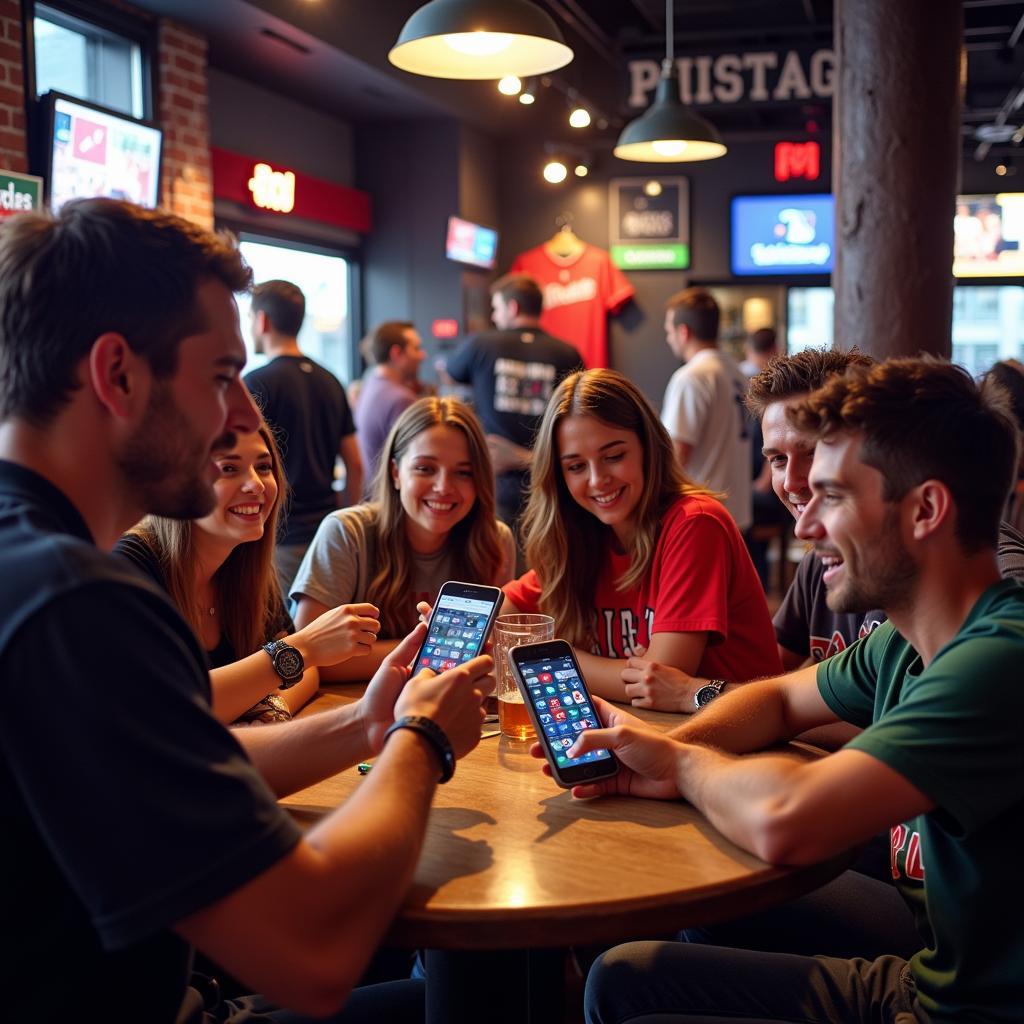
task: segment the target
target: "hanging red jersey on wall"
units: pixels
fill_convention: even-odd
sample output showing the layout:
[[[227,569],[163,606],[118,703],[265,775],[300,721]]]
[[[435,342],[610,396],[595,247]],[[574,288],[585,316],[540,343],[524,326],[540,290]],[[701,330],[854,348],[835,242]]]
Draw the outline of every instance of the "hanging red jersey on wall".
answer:
[[[634,294],[634,288],[614,264],[606,251],[585,243],[578,251],[568,255],[553,253],[546,243],[516,256],[510,272],[528,274],[536,279],[544,292],[544,309],[541,320],[543,330],[576,346],[587,368],[608,367],[607,316],[622,307]]]

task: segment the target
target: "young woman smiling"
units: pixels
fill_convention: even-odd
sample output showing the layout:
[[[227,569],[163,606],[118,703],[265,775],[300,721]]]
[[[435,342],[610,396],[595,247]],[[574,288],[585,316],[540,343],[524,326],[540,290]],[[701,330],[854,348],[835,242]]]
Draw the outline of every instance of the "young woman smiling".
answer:
[[[211,666],[212,711],[221,722],[239,724],[262,723],[287,719],[315,694],[319,680],[318,665],[331,664],[370,648],[379,629],[375,608],[367,604],[334,609],[297,632],[285,611],[273,565],[274,538],[285,486],[276,444],[265,424],[255,433],[238,436],[235,447],[217,454],[220,475],[214,486],[217,505],[207,517],[189,522],[151,516],[119,541],[114,550],[126,557],[169,594],[207,651]],[[300,680],[283,680],[264,644],[281,639],[301,655],[304,665]]]
[[[291,597],[298,602],[296,621],[301,627],[338,603],[368,601],[380,609],[381,635],[367,655],[324,670],[324,678],[335,680],[369,679],[386,653],[416,625],[418,601],[433,602],[441,585],[450,579],[498,586],[512,577],[514,570],[514,542],[509,528],[495,518],[494,478],[487,446],[478,419],[467,405],[455,398],[424,398],[411,405],[395,422],[383,448],[373,488],[374,501],[329,514],[321,524],[293,582]]]
[[[666,711],[693,712],[697,690],[711,680],[731,682],[782,671],[765,597],[738,529],[720,502],[684,477],[675,459],[671,439],[636,386],[615,371],[595,369],[570,375],[558,386],[541,421],[534,449],[531,492],[524,520],[526,560],[534,568],[505,588],[504,613],[542,611],[556,618],[556,634],[573,642],[592,691],[608,698]],[[639,656],[705,678],[679,681],[630,662]]]

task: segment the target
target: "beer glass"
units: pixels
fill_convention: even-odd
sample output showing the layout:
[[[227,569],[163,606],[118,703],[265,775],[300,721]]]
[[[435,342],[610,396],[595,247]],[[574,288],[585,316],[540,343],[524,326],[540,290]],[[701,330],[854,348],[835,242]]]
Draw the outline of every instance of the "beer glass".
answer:
[[[554,638],[554,620],[551,616],[539,614],[511,614],[498,617],[492,632],[494,658],[496,666],[496,693],[500,728],[503,735],[518,740],[534,738],[535,733],[522,696],[517,685],[509,663],[508,650],[525,644],[546,641]]]

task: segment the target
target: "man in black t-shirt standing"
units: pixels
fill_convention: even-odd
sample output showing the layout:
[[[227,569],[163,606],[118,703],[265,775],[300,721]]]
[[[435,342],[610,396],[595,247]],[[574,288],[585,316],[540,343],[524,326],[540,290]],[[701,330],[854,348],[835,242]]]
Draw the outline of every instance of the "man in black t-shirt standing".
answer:
[[[454,381],[472,386],[475,407],[486,431],[496,475],[496,493],[499,516],[516,532],[526,489],[535,431],[557,381],[583,366],[579,352],[573,346],[544,332],[539,326],[544,294],[535,279],[523,274],[509,274],[491,285],[492,319],[497,330],[484,332],[467,340],[447,362],[447,373]]]
[[[353,419],[343,386],[334,375],[302,353],[296,340],[305,315],[305,300],[300,288],[287,281],[273,280],[261,283],[252,290],[251,327],[256,352],[271,356],[269,363],[246,374],[245,381],[278,438],[290,494],[285,521],[285,534],[276,548],[276,562],[282,589],[286,596],[302,558],[322,519],[336,508],[358,502],[362,496],[364,470]],[[335,460],[340,456],[346,468],[346,494],[340,503],[333,488]]]

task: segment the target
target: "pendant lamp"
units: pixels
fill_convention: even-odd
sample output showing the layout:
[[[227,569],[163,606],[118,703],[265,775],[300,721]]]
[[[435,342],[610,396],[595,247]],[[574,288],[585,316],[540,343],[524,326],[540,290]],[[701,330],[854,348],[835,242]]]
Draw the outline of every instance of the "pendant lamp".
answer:
[[[452,79],[499,79],[506,75],[531,76],[548,72],[568,64],[573,58],[573,52],[566,44],[554,20],[543,10],[528,0],[429,0],[408,19],[388,56],[391,63],[405,71],[432,77]]]
[[[613,152],[621,160],[671,163],[712,159],[725,155],[726,149],[716,129],[706,120],[684,106],[680,100],[678,74],[675,66],[673,0],[666,0],[666,52],[654,101],[645,113],[628,124],[623,130]]]

